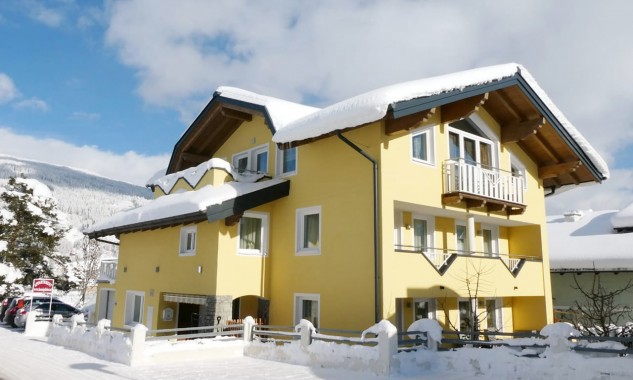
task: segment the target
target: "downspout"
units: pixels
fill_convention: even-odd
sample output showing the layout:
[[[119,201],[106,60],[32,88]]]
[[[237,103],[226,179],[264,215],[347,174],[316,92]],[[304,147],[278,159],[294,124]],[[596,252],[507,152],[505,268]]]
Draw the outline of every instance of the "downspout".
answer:
[[[375,322],[377,323],[381,320],[380,305],[380,283],[379,260],[379,253],[378,236],[379,232],[378,225],[378,166],[377,161],[370,156],[359,147],[342,135],[340,131],[337,131],[338,138],[371,162],[373,166],[373,198],[374,218],[373,222],[374,226],[374,291],[375,297],[374,301],[375,305]]]

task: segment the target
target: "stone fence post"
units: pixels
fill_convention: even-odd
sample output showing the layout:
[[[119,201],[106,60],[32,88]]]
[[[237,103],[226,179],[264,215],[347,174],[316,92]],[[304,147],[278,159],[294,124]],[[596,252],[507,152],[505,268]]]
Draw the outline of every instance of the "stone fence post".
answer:
[[[250,342],[254,339],[252,337],[253,329],[255,325],[255,321],[253,317],[249,316],[247,316],[243,321],[243,336],[244,342]]]
[[[304,325],[300,325],[299,329],[300,335],[300,345],[303,349],[307,349],[310,345],[312,342],[312,329],[310,326],[303,324]]]
[[[130,350],[129,365],[133,366],[144,363],[144,355],[146,336],[148,328],[141,324],[138,324],[131,329],[130,334],[131,345]]]
[[[390,375],[392,360],[393,356],[397,354],[398,350],[398,343],[397,330],[394,325],[389,324],[394,328],[384,329],[380,330],[378,334],[379,365],[379,370],[381,375],[389,376]]]

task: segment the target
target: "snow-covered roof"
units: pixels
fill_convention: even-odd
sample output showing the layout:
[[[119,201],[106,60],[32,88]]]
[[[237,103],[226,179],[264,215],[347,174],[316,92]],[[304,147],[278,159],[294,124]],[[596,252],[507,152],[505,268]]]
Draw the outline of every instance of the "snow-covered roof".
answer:
[[[633,270],[633,233],[616,233],[610,221],[619,212],[615,210],[597,211],[589,210],[583,210],[572,214],[547,216],[547,224],[550,258],[550,266],[553,271],[598,270],[602,271]]]
[[[336,131],[354,127],[379,120],[386,116],[390,106],[399,102],[436,95],[456,90],[462,90],[467,87],[492,83],[510,77],[519,76],[523,78],[544,104],[558,120],[605,178],[609,177],[608,165],[589,143],[563,115],[524,67],[515,63],[485,67],[396,84],[381,88],[350,98],[315,112],[310,113],[279,128],[272,138],[275,143],[286,143],[305,140],[329,134]]]
[[[309,106],[259,94],[245,90],[233,87],[221,86],[216,90],[216,94],[223,97],[261,106],[265,107],[273,123],[276,130],[282,130],[290,123],[303,117],[319,111],[319,108]]]
[[[613,228],[620,229],[629,228],[633,228],[633,203],[632,203],[614,215],[611,219],[611,223]]]
[[[92,226],[84,231],[85,234],[92,235],[105,231],[113,231],[117,229],[127,229],[132,230],[137,226],[147,225],[148,223],[164,221],[172,218],[195,214],[206,215],[207,207],[219,204],[232,199],[288,181],[281,178],[258,182],[240,182],[234,181],[218,186],[212,186],[208,185],[196,190],[180,192],[159,197],[142,206],[116,214],[109,218]]]

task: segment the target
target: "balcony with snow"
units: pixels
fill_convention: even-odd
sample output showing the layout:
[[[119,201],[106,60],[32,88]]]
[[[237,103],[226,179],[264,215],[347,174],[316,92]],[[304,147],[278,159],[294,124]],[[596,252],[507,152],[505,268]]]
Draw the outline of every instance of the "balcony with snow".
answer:
[[[118,259],[114,258],[110,259],[103,259],[101,260],[99,277],[97,279],[97,283],[105,283],[114,284],[116,279],[116,273],[118,265]]]
[[[504,211],[509,215],[518,215],[524,213],[526,206],[524,202],[524,177],[495,167],[489,167],[462,159],[450,159],[443,162],[443,191],[442,200],[443,204],[454,204],[465,202],[468,208],[484,208],[489,212],[497,212]]]

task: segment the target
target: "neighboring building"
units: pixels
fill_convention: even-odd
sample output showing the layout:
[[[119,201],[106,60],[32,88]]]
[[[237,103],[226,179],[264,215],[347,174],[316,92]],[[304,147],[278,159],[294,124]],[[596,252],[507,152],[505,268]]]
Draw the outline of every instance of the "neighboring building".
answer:
[[[597,275],[601,285],[608,291],[623,289],[633,280],[633,233],[633,204],[620,211],[614,210],[601,211],[585,210],[571,211],[562,215],[548,216],[547,222],[550,250],[550,262],[552,277],[552,287],[553,301],[557,317],[565,319],[565,311],[574,306],[576,301],[584,304],[586,300],[578,289],[578,284],[586,291],[591,290]],[[616,296],[614,300],[615,304],[633,308],[633,292],[629,291]]]
[[[436,318],[447,328],[471,329],[473,309],[481,320],[479,327],[509,331],[538,329],[553,319],[545,220],[544,194],[562,186],[606,180],[609,170],[599,155],[557,109],[524,68],[515,64],[505,64],[399,84],[372,91],[319,110],[234,88],[220,87],[202,112],[176,144],[165,177],[149,181],[156,198],[147,205],[115,216],[85,232],[94,238],[117,234],[121,243],[115,283],[100,285],[98,316],[106,316],[105,305],[113,305],[112,325],[119,326],[141,322],[153,329],[204,325],[252,316],[274,325],[293,325],[304,317],[319,327],[359,330],[383,318],[405,328],[416,318]]]

